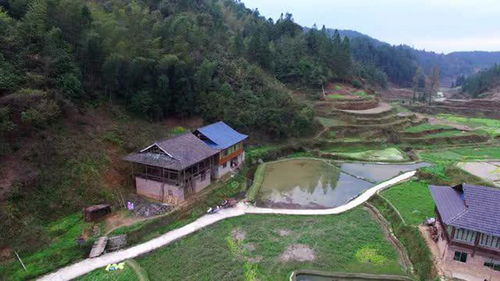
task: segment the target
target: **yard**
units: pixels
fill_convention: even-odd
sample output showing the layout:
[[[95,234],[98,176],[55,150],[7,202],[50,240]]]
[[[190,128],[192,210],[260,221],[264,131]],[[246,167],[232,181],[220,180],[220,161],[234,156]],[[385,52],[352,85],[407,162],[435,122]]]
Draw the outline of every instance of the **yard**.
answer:
[[[405,274],[399,264],[396,252],[386,240],[379,226],[364,209],[359,208],[343,214],[332,216],[308,216],[248,215],[222,221],[137,260],[138,264],[144,269],[151,280],[268,280],[275,281],[288,279],[291,272],[298,269],[314,269],[326,271],[337,271],[400,274]],[[103,269],[99,269],[79,279],[80,280],[137,280],[126,271],[107,272]]]

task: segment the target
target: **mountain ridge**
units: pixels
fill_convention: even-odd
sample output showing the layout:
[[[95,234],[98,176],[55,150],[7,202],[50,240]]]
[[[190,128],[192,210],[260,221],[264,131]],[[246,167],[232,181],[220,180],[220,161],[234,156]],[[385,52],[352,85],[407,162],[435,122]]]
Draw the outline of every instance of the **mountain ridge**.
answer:
[[[384,45],[393,47],[397,46],[401,46],[408,49],[415,56],[416,62],[424,71],[424,73],[429,74],[432,67],[436,65],[440,68],[441,74],[441,84],[448,86],[452,84],[458,76],[469,76],[483,69],[489,68],[496,64],[500,63],[500,51],[483,51],[479,50],[471,51],[456,51],[448,53],[442,53],[415,48],[405,44],[395,45],[382,41],[371,36],[354,30],[338,30],[339,34],[352,40],[367,40],[376,47]],[[335,29],[327,28],[328,35],[333,36]]]

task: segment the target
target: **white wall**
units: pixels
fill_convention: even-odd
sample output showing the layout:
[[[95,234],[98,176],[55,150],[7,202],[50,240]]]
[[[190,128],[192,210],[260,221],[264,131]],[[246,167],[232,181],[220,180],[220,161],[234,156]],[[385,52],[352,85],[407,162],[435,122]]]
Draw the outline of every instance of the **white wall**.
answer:
[[[135,177],[137,194],[159,201],[173,204],[177,204],[184,201],[184,190],[178,186],[172,185],[165,183],[152,180],[146,179],[139,177]],[[169,195],[169,191],[171,191],[171,195]]]

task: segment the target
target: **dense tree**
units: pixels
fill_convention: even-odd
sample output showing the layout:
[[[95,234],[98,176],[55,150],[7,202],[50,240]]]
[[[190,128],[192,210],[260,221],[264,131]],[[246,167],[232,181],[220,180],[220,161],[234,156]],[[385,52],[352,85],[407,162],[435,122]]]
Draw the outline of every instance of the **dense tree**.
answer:
[[[462,78],[462,80],[457,80],[457,86],[462,85],[463,92],[469,95],[474,98],[476,98],[496,86],[500,85],[500,65],[495,65],[488,69],[479,72],[473,75],[466,78]]]
[[[384,43],[380,44],[376,44],[371,40],[362,37],[351,39],[351,50],[353,58],[361,63],[374,66],[386,73],[391,82],[404,87],[411,87],[414,75],[417,68],[417,64],[415,60],[415,56],[409,48],[404,46],[393,46]]]

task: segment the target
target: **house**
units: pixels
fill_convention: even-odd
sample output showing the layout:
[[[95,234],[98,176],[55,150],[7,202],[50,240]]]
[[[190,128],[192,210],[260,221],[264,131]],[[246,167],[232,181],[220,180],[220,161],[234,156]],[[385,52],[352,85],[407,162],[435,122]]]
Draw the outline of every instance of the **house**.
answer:
[[[212,177],[219,178],[231,171],[238,168],[245,160],[245,153],[243,147],[243,142],[249,137],[236,131],[222,121],[215,123],[198,129],[193,133],[211,148],[216,150],[219,152],[217,161],[214,164],[214,168],[212,171]]]
[[[500,280],[500,189],[464,184],[452,187],[444,186],[428,186],[436,205],[437,225],[439,236],[437,243],[443,260],[457,265],[480,274],[486,280]]]
[[[137,194],[167,203],[178,204],[184,201],[193,194],[200,191],[209,185],[212,181],[239,167],[244,161],[243,141],[248,137],[237,132],[223,122],[218,122],[198,129],[193,133],[189,132],[181,135],[156,142],[138,152],[126,156],[124,160],[133,163],[133,172]]]
[[[154,143],[138,152],[127,156],[123,159],[133,163],[133,171],[137,193],[144,196],[166,203],[176,204],[180,203],[193,194],[200,191],[211,183],[211,178],[210,176],[213,165],[217,159],[218,151],[208,146],[202,141],[190,132],[188,133]]]

